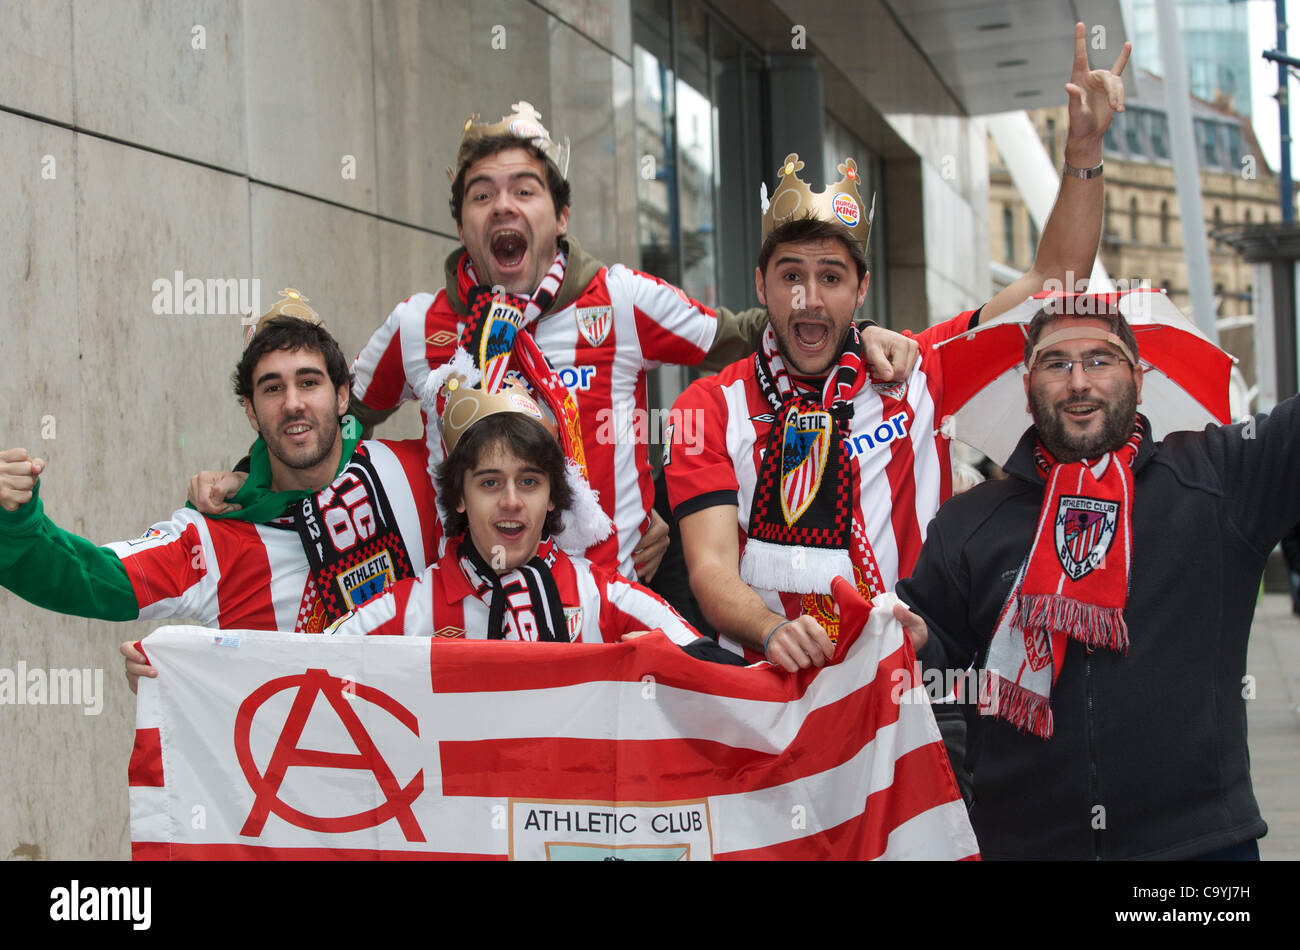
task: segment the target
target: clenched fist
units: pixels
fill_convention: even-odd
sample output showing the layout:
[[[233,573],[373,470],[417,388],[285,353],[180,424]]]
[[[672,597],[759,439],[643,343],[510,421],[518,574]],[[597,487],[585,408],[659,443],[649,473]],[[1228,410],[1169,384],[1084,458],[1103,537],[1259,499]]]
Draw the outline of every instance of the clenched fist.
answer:
[[[25,448],[15,448],[0,451],[0,508],[12,512],[17,511],[20,506],[31,501],[36,484],[45,467],[45,463],[41,458],[33,459]]]

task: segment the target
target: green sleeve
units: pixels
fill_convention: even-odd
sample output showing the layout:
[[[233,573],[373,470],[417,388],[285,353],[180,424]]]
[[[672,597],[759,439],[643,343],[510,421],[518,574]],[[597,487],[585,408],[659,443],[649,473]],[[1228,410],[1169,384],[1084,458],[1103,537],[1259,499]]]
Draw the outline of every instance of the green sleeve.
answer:
[[[751,308],[737,313],[721,307],[717,309],[717,327],[712,347],[700,363],[698,368],[711,372],[716,372],[727,366],[756,352],[768,322],[768,313],[764,307]]]
[[[139,615],[139,606],[124,565],[112,551],[59,528],[44,513],[37,482],[31,501],[12,513],[0,508],[0,584],[22,598],[38,606],[64,614],[116,621],[136,620]]]

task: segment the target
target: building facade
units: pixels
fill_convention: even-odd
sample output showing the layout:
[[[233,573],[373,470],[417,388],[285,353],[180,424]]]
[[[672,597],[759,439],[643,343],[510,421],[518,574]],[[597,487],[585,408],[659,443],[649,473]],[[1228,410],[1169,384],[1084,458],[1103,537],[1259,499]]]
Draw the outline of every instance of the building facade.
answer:
[[[1106,205],[1100,258],[1111,278],[1132,284],[1146,280],[1154,288],[1166,290],[1177,305],[1191,315],[1182,224],[1176,191],[1161,79],[1142,70],[1138,73],[1139,95],[1126,98],[1126,112],[1116,116],[1104,142]],[[1192,116],[1197,147],[1206,232],[1239,224],[1266,223],[1280,219],[1277,179],[1260,150],[1248,120],[1221,105],[1193,99]],[[1251,326],[1254,268],[1226,243],[1210,238],[1209,247],[1216,315],[1220,320],[1221,346],[1240,360],[1239,366],[1248,384],[1254,384],[1254,337]],[[995,147],[990,140],[990,248],[994,262],[1016,270],[1027,269],[1036,245],[1037,233]],[[1063,130],[1067,121],[1066,108],[1032,110],[1031,119],[1055,164],[1063,162]]]

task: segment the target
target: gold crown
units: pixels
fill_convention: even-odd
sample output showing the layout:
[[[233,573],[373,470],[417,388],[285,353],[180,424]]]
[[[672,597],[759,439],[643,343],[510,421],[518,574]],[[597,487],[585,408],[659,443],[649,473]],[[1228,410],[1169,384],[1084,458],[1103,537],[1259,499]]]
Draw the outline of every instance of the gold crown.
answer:
[[[494,124],[478,123],[479,113],[474,113],[465,120],[457,156],[456,169],[447,167],[448,178],[454,182],[457,170],[464,165],[469,146],[479,139],[496,136],[512,136],[523,139],[540,150],[555,166],[562,178],[566,178],[570,151],[568,137],[564,138],[562,145],[555,142],[540,121],[541,115],[530,102],[521,100],[511,106],[513,112]]]
[[[454,375],[449,378],[442,391],[445,399],[441,412],[441,423],[443,439],[448,455],[452,453],[463,434],[476,423],[490,415],[506,412],[522,413],[532,417],[545,425],[545,417],[537,402],[523,387],[509,383],[495,393],[489,394],[480,389],[465,386],[462,377]]]
[[[844,227],[852,238],[866,247],[874,214],[874,194],[870,209],[864,208],[858,185],[858,174],[855,159],[847,158],[836,167],[843,179],[817,194],[796,173],[805,166],[795,153],[789,153],[778,169],[779,182],[769,202],[766,183],[762,183],[761,196],[763,241],[778,226],[803,218],[814,218]]]
[[[321,327],[323,322],[315,310],[307,306],[308,299],[294,288],[287,288],[279,292],[279,298],[268,311],[258,318],[254,324],[250,326],[245,336],[245,348],[262,329],[266,321],[277,316],[286,316],[302,319]]]

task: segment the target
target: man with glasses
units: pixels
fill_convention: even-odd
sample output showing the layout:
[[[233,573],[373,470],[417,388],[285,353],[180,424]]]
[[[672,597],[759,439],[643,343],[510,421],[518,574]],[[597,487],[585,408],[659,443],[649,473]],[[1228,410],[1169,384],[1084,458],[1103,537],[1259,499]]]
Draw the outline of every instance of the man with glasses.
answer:
[[[1281,536],[1300,518],[1300,408],[1295,397],[1243,424],[1175,433],[1156,443],[1139,407],[1143,375],[1137,339],[1121,314],[1098,315],[1069,299],[1036,315],[1027,330],[1025,389],[1033,422],[1005,467],[1009,478],[981,485],[945,505],[933,521],[914,572],[896,590],[915,613],[897,608],[927,669],[978,669],[978,701],[966,707],[971,730],[966,763],[973,772],[972,820],[985,858],[1055,859],[1258,858],[1257,838],[1266,832],[1251,786],[1243,693],[1247,641],[1264,561]]]

